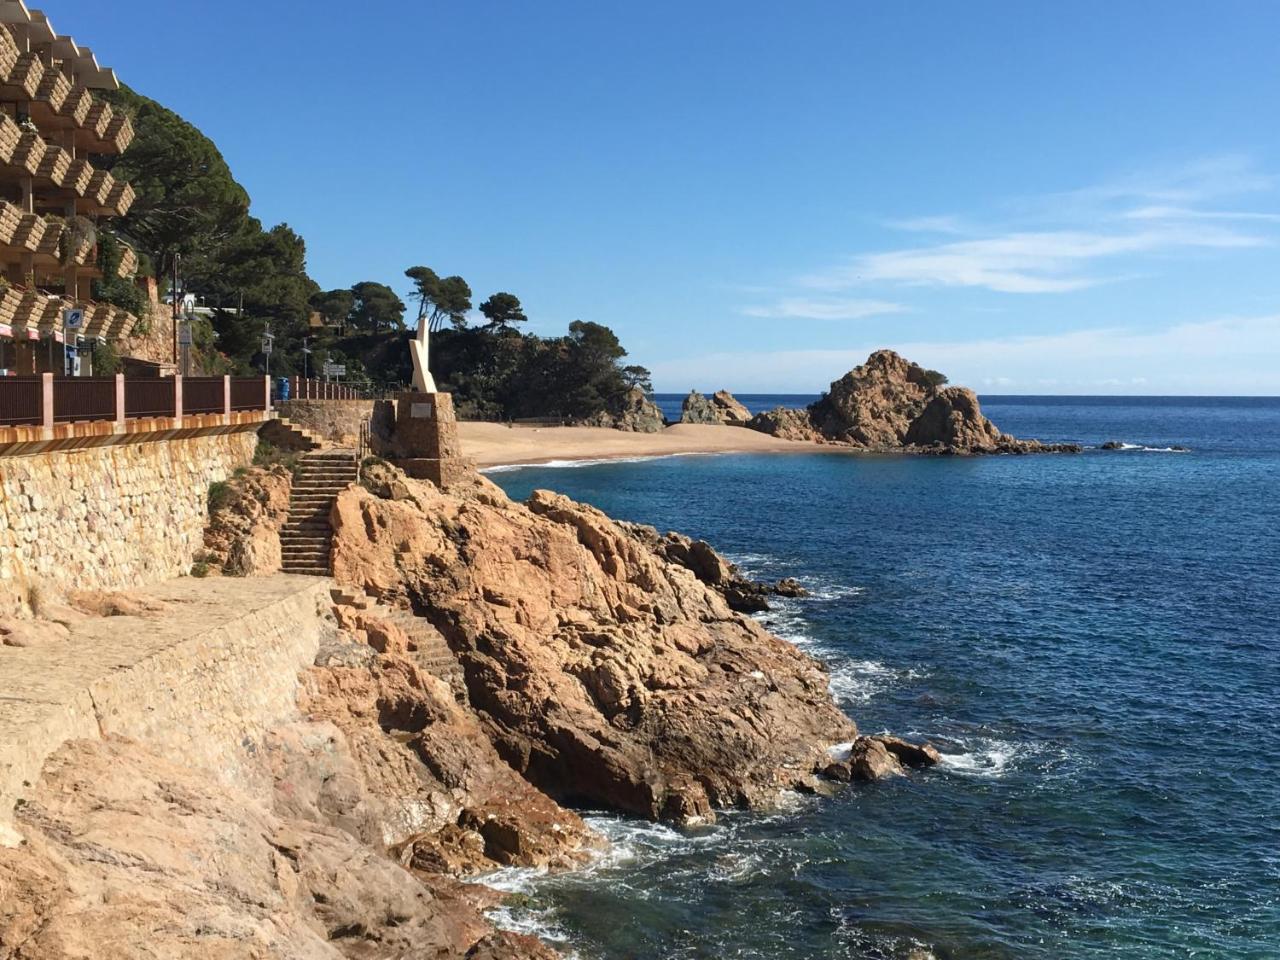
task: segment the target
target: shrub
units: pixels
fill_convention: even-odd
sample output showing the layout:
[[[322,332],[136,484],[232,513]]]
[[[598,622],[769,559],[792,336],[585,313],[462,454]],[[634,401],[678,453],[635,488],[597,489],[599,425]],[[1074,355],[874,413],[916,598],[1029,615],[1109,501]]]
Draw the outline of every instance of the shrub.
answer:
[[[209,485],[207,500],[208,509],[210,513],[216,512],[230,504],[234,498],[235,494],[230,484],[224,481],[215,481]]]
[[[206,561],[200,560],[193,563],[190,572],[190,576],[198,578],[204,578],[208,576],[210,572],[210,566]]]

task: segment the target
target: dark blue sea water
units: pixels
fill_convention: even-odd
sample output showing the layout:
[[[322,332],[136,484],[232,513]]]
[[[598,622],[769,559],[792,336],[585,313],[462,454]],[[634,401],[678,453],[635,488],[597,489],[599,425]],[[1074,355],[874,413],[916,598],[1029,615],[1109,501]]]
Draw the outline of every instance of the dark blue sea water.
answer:
[[[990,398],[983,408],[1006,431],[1047,440],[1124,441],[1142,449],[1043,457],[923,458],[829,454],[688,457],[563,469],[531,468],[491,475],[516,497],[545,486],[595,504],[615,515],[707,538],[759,577],[796,576],[813,588],[814,598],[782,604],[762,620],[830,665],[833,693],[865,731],[889,730],[931,740],[947,754],[944,766],[904,779],[849,788],[834,799],[800,799],[775,814],[731,814],[714,827],[685,832],[599,815],[592,819],[616,841],[613,853],[586,871],[558,877],[505,876],[530,894],[506,919],[560,938],[582,958],[1277,958],[1280,949],[1280,399]],[[1174,443],[1192,447],[1191,453],[1158,452]]]

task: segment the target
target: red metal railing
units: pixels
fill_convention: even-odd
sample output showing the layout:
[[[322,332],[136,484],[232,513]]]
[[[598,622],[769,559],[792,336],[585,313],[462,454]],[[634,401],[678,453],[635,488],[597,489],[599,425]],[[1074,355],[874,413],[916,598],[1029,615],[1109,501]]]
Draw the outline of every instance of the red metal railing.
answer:
[[[0,377],[0,419],[5,423],[15,425],[40,425],[43,421],[43,391],[42,378],[38,376],[23,376],[19,377]]]
[[[53,395],[53,418],[55,422],[100,421],[111,421],[116,419],[116,378],[112,377],[74,377],[55,380]]]
[[[65,377],[46,374],[32,376],[0,377],[0,426],[51,426],[57,423],[115,421],[119,423],[132,418],[175,418],[194,415],[222,414],[230,411],[269,411],[271,407],[267,378],[261,376],[245,377]],[[365,398],[366,392],[362,388],[313,380],[298,381],[304,399],[348,400]]]
[[[289,377],[289,400],[353,400],[369,398],[369,391],[357,386],[312,378]]]
[[[171,376],[170,377],[125,379],[125,414],[127,418],[150,417],[172,417],[176,415],[176,399],[175,380]],[[58,384],[55,382],[55,397],[58,391]]]
[[[231,407],[233,411],[263,409],[266,404],[266,389],[264,377],[232,377],[231,382]]]
[[[223,413],[225,408],[224,377],[184,377],[182,381],[183,415],[196,414]],[[260,393],[262,380],[258,378]]]

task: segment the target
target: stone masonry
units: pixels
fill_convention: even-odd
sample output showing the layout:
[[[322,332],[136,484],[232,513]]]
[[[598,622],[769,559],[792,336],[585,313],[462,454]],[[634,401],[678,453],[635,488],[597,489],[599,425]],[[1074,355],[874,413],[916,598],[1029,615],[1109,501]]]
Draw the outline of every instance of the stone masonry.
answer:
[[[50,597],[75,589],[132,587],[187,573],[202,545],[210,483],[227,479],[236,468],[251,462],[257,439],[256,433],[250,430],[226,434],[68,450],[0,459],[0,614],[24,610],[33,588]]]

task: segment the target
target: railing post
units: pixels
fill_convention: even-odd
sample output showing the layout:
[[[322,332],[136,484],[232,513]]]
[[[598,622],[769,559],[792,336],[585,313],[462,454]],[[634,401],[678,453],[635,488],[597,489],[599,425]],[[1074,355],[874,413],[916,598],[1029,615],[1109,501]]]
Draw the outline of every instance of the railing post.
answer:
[[[125,379],[123,374],[117,373],[115,377],[115,425],[118,430],[124,431],[127,416],[126,411],[126,396]]]
[[[52,371],[41,374],[42,382],[42,426],[48,430],[52,430],[54,423],[54,377]]]
[[[232,410],[231,377],[228,375],[223,375],[223,412],[225,417],[230,418]]]
[[[264,376],[264,411],[270,414],[271,408],[271,380],[269,376]]]
[[[180,422],[183,417],[183,377],[179,374],[174,374],[174,418]]]

